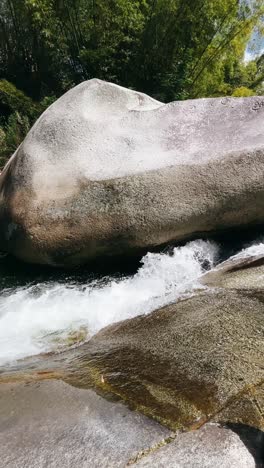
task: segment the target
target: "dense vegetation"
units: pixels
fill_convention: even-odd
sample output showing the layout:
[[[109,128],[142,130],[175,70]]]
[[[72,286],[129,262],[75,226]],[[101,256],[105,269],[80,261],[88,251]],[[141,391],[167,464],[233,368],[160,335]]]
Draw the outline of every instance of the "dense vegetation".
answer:
[[[261,33],[264,11],[263,0],[0,0],[0,107],[0,165],[16,148],[36,118],[54,99],[79,82],[94,77],[105,79],[149,94],[162,101],[220,95],[246,96],[263,93],[262,84],[264,76],[264,57],[245,63],[243,59],[246,47],[253,31]]]

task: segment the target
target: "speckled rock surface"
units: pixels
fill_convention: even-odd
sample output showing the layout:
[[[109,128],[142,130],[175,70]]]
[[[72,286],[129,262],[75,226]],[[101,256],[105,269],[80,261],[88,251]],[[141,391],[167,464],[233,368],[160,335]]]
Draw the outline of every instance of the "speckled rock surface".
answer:
[[[0,441],[1,451],[0,466],[4,468],[71,468],[75,466],[79,468],[114,468],[131,466],[161,468],[238,468],[255,468],[255,462],[250,452],[237,434],[229,429],[207,424],[200,429],[189,433],[174,433],[138,413],[132,412],[120,403],[107,402],[90,390],[80,390],[58,381],[45,381],[26,384],[18,383],[0,384]]]
[[[30,384],[0,384],[0,468],[73,468],[112,468],[125,467],[130,458],[135,457],[139,451],[149,448],[160,442],[170,434],[167,429],[138,413],[134,413],[121,404],[108,402],[90,390],[80,390],[58,381],[48,381]]]
[[[0,176],[0,250],[8,251],[25,261],[55,265],[72,266],[100,257],[133,253],[168,242],[187,238],[201,232],[209,232],[264,222],[264,97],[202,99],[162,104],[145,95],[98,80],[90,80],[79,85],[60,98],[40,117]]]
[[[141,316],[112,325],[102,330],[87,343],[76,349],[72,364],[72,375],[69,381],[78,386],[86,386],[91,378],[94,385],[120,395],[134,407],[155,418],[174,429],[185,429],[196,428],[208,420],[245,424],[263,430],[264,426],[263,410],[264,406],[264,294],[263,290],[241,290],[223,289],[198,293],[192,297],[167,306],[146,316]]]
[[[255,468],[255,462],[253,457],[249,452],[237,434],[228,429],[219,427],[211,424],[208,424],[199,430],[181,434],[172,442],[143,458],[135,465],[139,468],[147,467],[150,468]]]
[[[219,264],[217,267],[210,271],[201,278],[201,283],[210,287],[237,289],[246,289],[255,290],[264,289],[264,254],[246,257],[240,256],[233,258]]]

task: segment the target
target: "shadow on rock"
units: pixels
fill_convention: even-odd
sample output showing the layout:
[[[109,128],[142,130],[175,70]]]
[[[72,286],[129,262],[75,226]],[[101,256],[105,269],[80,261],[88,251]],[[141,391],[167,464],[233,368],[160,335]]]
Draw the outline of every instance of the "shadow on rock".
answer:
[[[256,463],[256,468],[264,468],[264,432],[256,428],[241,424],[230,423],[225,425],[238,435],[254,458]]]

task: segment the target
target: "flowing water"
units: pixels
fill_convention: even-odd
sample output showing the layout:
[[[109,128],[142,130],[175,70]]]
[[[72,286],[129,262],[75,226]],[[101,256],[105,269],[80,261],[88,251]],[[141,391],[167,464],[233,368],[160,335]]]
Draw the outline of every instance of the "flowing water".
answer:
[[[136,271],[104,275],[100,274],[94,275],[86,269],[69,274],[64,272],[44,272],[35,268],[17,265],[15,261],[8,263],[5,258],[0,266],[0,366],[8,367],[12,363],[22,358],[50,351],[59,351],[71,346],[76,346],[85,341],[102,328],[112,323],[142,314],[146,314],[187,294],[191,294],[195,288],[200,287],[199,279],[204,272],[210,269],[223,258],[223,247],[214,241],[202,240],[194,240],[183,246],[172,248],[166,252],[158,253],[149,253],[143,257]],[[264,243],[257,241],[252,245],[236,254],[243,257],[264,254]],[[229,255],[233,251],[229,249]]]

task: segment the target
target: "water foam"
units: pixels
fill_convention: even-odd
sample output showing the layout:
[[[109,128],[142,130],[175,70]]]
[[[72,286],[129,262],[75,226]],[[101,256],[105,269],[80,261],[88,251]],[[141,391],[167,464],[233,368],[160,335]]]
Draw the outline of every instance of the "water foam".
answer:
[[[73,342],[86,340],[102,328],[112,323],[141,314],[145,314],[178,298],[186,293],[190,293],[198,284],[198,279],[202,274],[205,268],[211,268],[215,262],[218,252],[218,247],[212,242],[199,240],[190,242],[183,247],[174,248],[173,253],[148,253],[141,261],[142,265],[135,275],[115,280],[108,278],[103,281],[93,281],[86,285],[50,283],[40,283],[34,286],[19,288],[12,291],[4,291],[0,297],[0,363],[4,364],[24,357],[52,350],[58,350],[62,347]]]
[[[258,241],[255,241],[235,255],[229,258],[233,260],[240,259],[245,259],[251,257],[260,256],[264,255],[264,239],[262,239]]]

